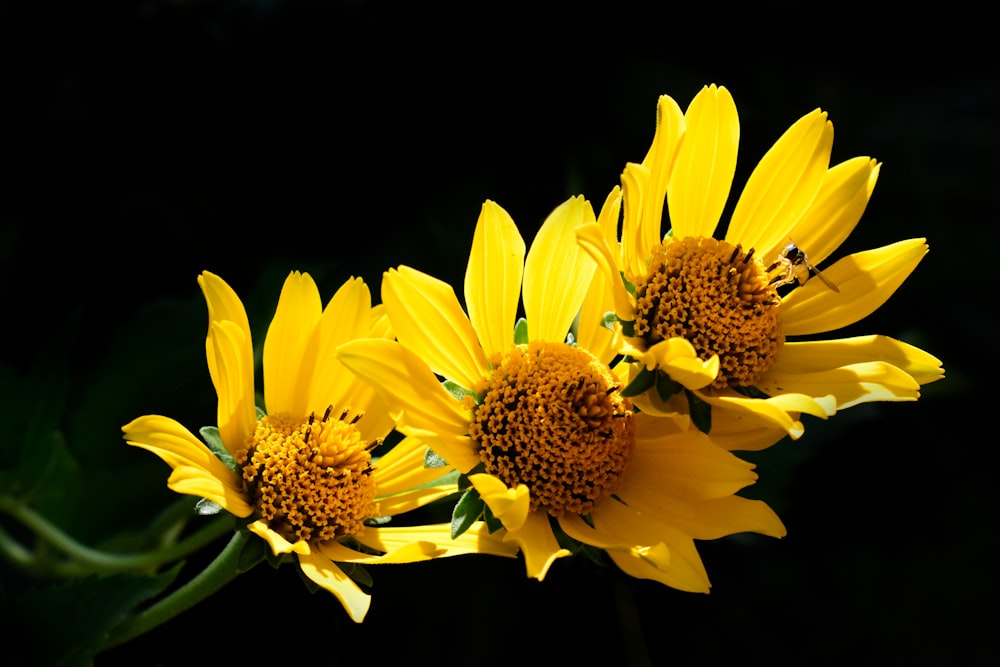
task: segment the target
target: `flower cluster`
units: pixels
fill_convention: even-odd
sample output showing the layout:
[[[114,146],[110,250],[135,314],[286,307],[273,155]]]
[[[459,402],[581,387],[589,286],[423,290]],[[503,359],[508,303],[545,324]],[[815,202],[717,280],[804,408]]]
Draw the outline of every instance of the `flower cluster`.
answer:
[[[739,495],[757,479],[753,465],[733,454],[803,435],[802,414],[825,419],[859,402],[916,400],[921,385],[943,377],[940,361],[914,346],[880,335],[825,340],[810,338],[855,323],[878,308],[911,273],[928,249],[922,237],[842,257],[819,271],[860,220],[879,174],[880,163],[862,156],[831,166],[832,125],[820,109],[798,119],[758,163],[718,236],[736,165],[740,121],[730,92],[714,85],[703,87],[684,113],[671,97],[660,97],[653,143],[641,163],[628,163],[598,211],[582,196],[571,197],[551,212],[528,247],[508,213],[492,200],[482,204],[466,269],[462,303],[451,284],[404,265],[383,274],[380,305],[373,306],[368,286],[357,277],[347,280],[324,308],[314,280],[296,271],[288,276],[263,344],[263,402],[256,402],[253,348],[247,315],[234,290],[209,271],[198,278],[210,311],[206,355],[218,399],[217,428],[201,429],[202,440],[169,417],[144,415],[124,427],[127,443],[152,451],[174,468],[167,484],[176,492],[201,497],[203,511],[224,510],[240,519],[239,528],[263,539],[274,558],[295,559],[306,577],[335,595],[355,621],[361,622],[370,606],[357,565],[407,562],[474,553],[523,558],[527,576],[542,580],[557,559],[585,550],[606,557],[625,573],[686,591],[709,592],[710,582],[694,542],[748,531],[781,538],[786,529],[767,503]],[[427,526],[396,519],[413,509],[445,504],[451,520]]]

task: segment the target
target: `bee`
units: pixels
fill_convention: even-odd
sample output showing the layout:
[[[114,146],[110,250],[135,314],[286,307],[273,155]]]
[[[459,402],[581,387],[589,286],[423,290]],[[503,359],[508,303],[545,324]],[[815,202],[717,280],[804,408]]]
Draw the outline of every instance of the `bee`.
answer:
[[[809,262],[806,254],[794,244],[790,242],[780,252],[777,259],[767,270],[768,274],[780,269],[779,275],[773,278],[769,283],[777,288],[783,285],[796,283],[803,286],[815,274],[829,289],[839,293],[840,289]]]

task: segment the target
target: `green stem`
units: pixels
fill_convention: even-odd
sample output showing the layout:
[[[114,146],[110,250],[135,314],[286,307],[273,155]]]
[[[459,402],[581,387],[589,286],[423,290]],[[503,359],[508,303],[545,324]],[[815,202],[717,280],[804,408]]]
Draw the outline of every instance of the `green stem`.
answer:
[[[222,588],[243,571],[239,567],[240,555],[250,535],[247,531],[240,530],[235,532],[231,540],[215,560],[186,584],[152,606],[114,628],[101,649],[105,650],[124,643],[149,631],[166,622]]]
[[[231,515],[226,514],[217,518],[183,540],[159,550],[135,554],[116,554],[93,549],[78,542],[29,507],[0,498],[0,509],[19,520],[34,531],[40,538],[82,564],[88,565],[92,571],[107,572],[153,569],[194,552],[233,529],[234,520]]]

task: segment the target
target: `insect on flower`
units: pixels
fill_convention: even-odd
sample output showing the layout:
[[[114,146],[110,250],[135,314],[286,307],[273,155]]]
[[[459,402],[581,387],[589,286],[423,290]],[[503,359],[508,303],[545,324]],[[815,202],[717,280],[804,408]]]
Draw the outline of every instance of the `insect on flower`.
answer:
[[[816,276],[831,290],[839,293],[839,288],[808,261],[807,254],[794,244],[790,242],[781,250],[776,261],[767,268],[768,275],[779,268],[781,273],[770,281],[772,286],[779,287],[783,285],[797,283],[803,286],[812,275]]]

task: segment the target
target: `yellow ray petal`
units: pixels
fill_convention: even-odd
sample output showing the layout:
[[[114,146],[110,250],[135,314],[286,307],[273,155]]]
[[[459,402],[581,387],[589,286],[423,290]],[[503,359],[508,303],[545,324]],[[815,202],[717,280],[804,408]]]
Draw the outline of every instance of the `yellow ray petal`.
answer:
[[[271,548],[274,555],[279,555],[291,553],[302,555],[310,554],[310,545],[302,539],[292,543],[281,535],[270,528],[264,520],[257,520],[247,525],[247,529],[265,540]]]
[[[666,230],[662,220],[663,209],[678,152],[686,131],[686,119],[677,102],[665,94],[658,98],[656,124],[653,142],[642,163],[643,170],[632,175],[641,177],[641,195],[631,209],[637,218],[632,224],[636,225],[634,240],[639,242],[634,246],[642,258],[648,258],[651,250],[661,239]]]
[[[451,468],[424,468],[424,459],[429,447],[420,439],[412,436],[405,438],[394,446],[389,452],[375,461],[373,475],[377,492],[381,496],[390,496],[432,482],[447,473]]]
[[[425,487],[378,498],[379,512],[382,516],[393,516],[414,510],[456,493],[457,489],[455,483],[450,483]]]
[[[353,414],[363,410],[367,416],[358,427],[368,426],[378,417],[368,408],[375,393],[343,366],[336,357],[336,347],[345,342],[370,335],[371,317],[371,296],[369,288],[361,278],[350,278],[337,290],[324,309],[308,343],[308,351],[304,358],[314,360],[310,374],[303,368],[303,376],[311,375],[303,407],[304,413],[322,410],[331,404],[337,410],[350,408]],[[385,437],[391,425],[384,431],[372,434],[372,438]]]
[[[606,501],[594,508],[590,516],[595,527],[591,528],[576,517],[563,517],[559,522],[570,536],[585,543],[600,540],[607,544],[606,551],[613,561],[627,574],[639,578],[654,580],[680,590],[708,593],[709,581],[700,557],[691,538],[674,527],[658,521],[618,502]]]
[[[209,314],[209,323],[225,321],[230,321],[237,325],[245,334],[243,347],[239,351],[239,355],[244,358],[243,365],[248,368],[253,368],[253,354],[249,322],[243,305],[235,291],[224,281],[218,276],[205,270],[197,280],[206,300]],[[218,386],[221,374],[211,342],[207,342],[207,357],[210,375],[214,386]]]
[[[206,346],[212,350],[211,354],[217,369],[213,379],[218,398],[217,419],[220,436],[228,451],[235,456],[245,445],[246,440],[253,431],[257,422],[253,378],[253,359],[246,356],[247,333],[236,323],[226,320],[211,323]]]
[[[786,335],[806,335],[830,331],[853,324],[873,312],[885,302],[905,280],[916,267],[928,250],[925,239],[918,237],[845,257],[823,271],[824,275],[840,289],[839,293],[830,290],[818,280],[811,280],[804,285],[792,290],[782,301],[783,328]]]
[[[469,409],[447,392],[424,362],[408,349],[396,342],[383,339],[359,339],[338,347],[338,359],[360,377],[369,382],[381,393],[400,429],[410,435],[424,435],[426,442],[452,465],[464,473],[480,461],[467,436],[471,415]]]
[[[718,374],[719,362],[717,355],[713,355],[709,360],[705,361],[699,358],[692,344],[684,338],[671,338],[655,344],[637,358],[644,363],[647,369],[658,368],[667,373],[671,379],[690,389],[701,389],[713,381]]]
[[[869,361],[880,361],[889,363],[908,373],[921,385],[941,379],[944,373],[939,359],[921,349],[890,337],[879,335],[868,335],[841,339],[821,341],[785,342],[775,361],[774,370],[786,373],[809,373]]]
[[[435,548],[434,557],[438,558],[469,554],[485,554],[512,557],[516,556],[518,549],[516,544],[504,540],[505,534],[502,530],[494,534],[490,533],[485,523],[476,521],[465,533],[454,539],[450,536],[451,524],[441,524],[407,527],[384,526],[380,527],[368,527],[357,539],[367,547],[389,553],[407,544],[419,541],[433,544]]]
[[[583,224],[597,222],[589,201],[580,196],[571,198],[556,208],[543,223],[534,239],[525,259],[523,283],[523,305],[530,339],[563,343],[578,312],[596,268],[596,263],[576,241],[575,231]]]
[[[798,439],[804,432],[804,428],[798,416],[804,412],[824,419],[835,412],[835,401],[832,396],[826,397],[815,397],[798,394],[784,394],[764,399],[745,397],[734,392],[715,392],[711,393],[699,392],[697,396],[706,402],[741,415],[750,420],[761,422],[769,427],[782,429],[794,439]]]
[[[293,271],[287,277],[282,288],[274,316],[268,329],[263,348],[264,399],[267,410],[272,414],[287,412],[297,416],[306,416],[310,410],[327,406],[308,406],[308,396],[315,358],[306,356],[310,340],[321,316],[322,304],[317,286],[309,274]]]
[[[396,544],[390,545],[385,545],[384,554],[373,554],[356,551],[336,541],[327,541],[316,544],[315,549],[325,556],[336,562],[355,563],[376,563],[391,564],[409,563],[430,560],[440,555],[441,551],[436,544],[431,541],[416,539],[398,540]],[[381,544],[380,539],[369,534],[375,529],[367,527],[360,536],[353,536],[363,544]],[[410,537],[414,534],[411,529]]]
[[[643,275],[656,246],[661,240],[661,215],[657,215],[651,219],[644,211],[647,200],[654,201],[648,184],[653,176],[647,168],[640,164],[628,163],[621,175],[623,195],[623,216],[621,238],[622,261],[621,266],[624,276],[634,282],[638,277]],[[658,205],[662,207],[662,198]]]
[[[692,236],[712,237],[728,197],[736,167],[739,138],[739,121],[736,106],[728,90],[713,84],[703,88],[692,101],[685,115],[686,131],[675,162],[669,184],[668,201],[671,227],[675,237]]]
[[[514,531],[508,530],[506,540],[517,544],[524,556],[527,576],[542,581],[545,577],[549,569],[556,559],[570,555],[570,551],[559,547],[549,522],[548,514],[542,511],[530,512],[527,518],[518,530]]]
[[[618,492],[622,498],[647,498],[648,504],[655,504],[649,494],[665,493],[674,498],[685,499],[715,498],[729,495],[753,483],[757,478],[752,465],[717,446],[705,435],[695,430],[663,438],[655,431],[649,433],[637,433],[632,462]]]
[[[869,157],[856,157],[830,168],[825,175],[816,198],[803,216],[789,233],[787,239],[780,239],[774,248],[757,248],[759,256],[767,263],[772,262],[786,243],[793,242],[806,253],[811,264],[818,266],[842,244],[857,225],[872,195],[881,165]]]
[[[513,332],[520,294],[525,255],[525,244],[509,214],[493,201],[487,200],[483,205],[476,227],[465,277],[464,290],[469,317],[487,356],[508,351],[513,345]]]
[[[122,428],[127,444],[148,450],[163,459],[174,470],[167,485],[177,492],[203,497],[217,503],[227,511],[242,518],[254,512],[244,493],[241,477],[223,463],[200,441],[184,427],[173,419],[156,415],[148,415],[137,418]]]
[[[299,564],[302,571],[307,577],[321,587],[330,592],[339,600],[353,621],[359,624],[363,621],[370,607],[371,597],[360,589],[357,584],[329,559],[319,553],[299,554]]]
[[[384,273],[382,284],[382,300],[389,314],[393,329],[400,342],[420,356],[434,372],[458,383],[469,390],[486,374],[487,361],[472,324],[463,310],[451,286],[431,276],[406,266],[402,266]]]
[[[773,367],[756,385],[767,394],[789,392],[817,396],[833,395],[838,409],[844,409],[860,403],[875,401],[903,401],[916,400],[919,396],[919,385],[909,374],[890,364],[883,362],[865,362],[821,371],[805,373],[785,373]]]
[[[730,451],[759,451],[767,448],[779,442],[788,435],[786,430],[772,423],[728,410],[713,411],[712,417],[711,438],[718,446]],[[793,414],[792,419],[798,419],[798,414]]]
[[[619,276],[621,270],[600,226],[596,224],[587,224],[580,227],[576,233],[577,240],[580,245],[597,263],[600,271],[608,277],[615,311],[620,318],[626,321],[634,321],[636,310],[631,298]]]
[[[741,243],[744,248],[774,248],[784,240],[812,203],[827,171],[833,139],[833,128],[825,112],[818,109],[802,117],[785,132],[765,155],[753,171],[734,209],[725,239],[732,243]]]
[[[530,499],[528,487],[520,483],[516,488],[510,489],[500,480],[492,475],[486,474],[475,474],[469,476],[469,480],[479,493],[483,501],[488,505],[494,516],[502,522],[508,531],[512,531],[520,529],[529,516]]]

